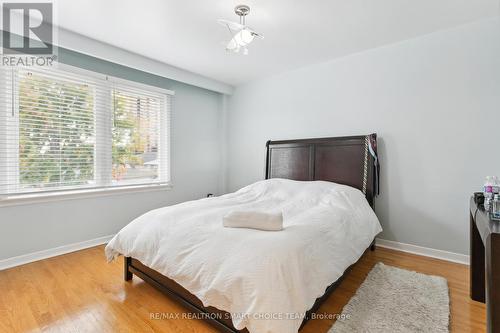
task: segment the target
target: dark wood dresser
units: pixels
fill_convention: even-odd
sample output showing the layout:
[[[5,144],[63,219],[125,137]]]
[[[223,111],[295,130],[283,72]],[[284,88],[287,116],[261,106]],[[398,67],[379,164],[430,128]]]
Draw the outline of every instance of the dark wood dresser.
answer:
[[[470,203],[470,296],[473,300],[486,303],[487,313],[487,332],[494,333],[500,333],[500,221],[491,220],[483,206],[478,206],[472,197]]]

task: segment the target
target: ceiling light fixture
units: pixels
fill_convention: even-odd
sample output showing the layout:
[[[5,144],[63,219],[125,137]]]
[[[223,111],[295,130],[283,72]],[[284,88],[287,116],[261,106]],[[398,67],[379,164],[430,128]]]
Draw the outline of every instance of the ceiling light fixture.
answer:
[[[247,45],[251,43],[256,37],[262,39],[263,35],[256,32],[252,29],[246,25],[245,20],[250,11],[250,7],[246,5],[237,5],[234,11],[239,17],[239,23],[222,19],[218,19],[218,23],[227,27],[231,36],[230,41],[226,43],[226,51],[230,52],[239,53],[241,49],[244,55],[248,55],[248,50]]]

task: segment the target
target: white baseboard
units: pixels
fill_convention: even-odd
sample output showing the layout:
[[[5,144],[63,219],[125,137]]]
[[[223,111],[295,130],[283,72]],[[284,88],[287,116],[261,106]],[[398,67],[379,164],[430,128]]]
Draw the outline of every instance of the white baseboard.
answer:
[[[429,257],[435,258],[448,261],[462,264],[469,265],[469,256],[467,255],[451,252],[435,249],[420,246],[393,241],[376,238],[376,245],[381,247],[400,251],[419,255]]]
[[[66,245],[54,248],[18,256],[1,260],[0,261],[0,270],[2,270],[13,267],[52,257],[96,246],[104,244],[108,242],[115,235],[110,235],[108,236],[100,237],[98,238],[76,243]]]

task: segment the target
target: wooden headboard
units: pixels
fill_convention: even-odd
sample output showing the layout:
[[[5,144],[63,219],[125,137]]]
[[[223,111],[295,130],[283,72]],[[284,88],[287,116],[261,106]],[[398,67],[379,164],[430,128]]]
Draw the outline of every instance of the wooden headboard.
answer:
[[[369,203],[373,208],[375,195],[378,191],[377,186],[378,175],[376,175],[375,160],[370,152],[370,148],[376,152],[376,133],[371,135],[309,139],[274,141],[267,141],[266,179],[275,178],[282,178],[306,181],[318,180],[329,181],[354,187],[364,192]]]

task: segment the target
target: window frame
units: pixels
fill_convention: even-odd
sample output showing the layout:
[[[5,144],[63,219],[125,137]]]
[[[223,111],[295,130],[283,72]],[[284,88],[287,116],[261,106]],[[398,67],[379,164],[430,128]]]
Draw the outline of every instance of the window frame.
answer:
[[[96,183],[95,187],[89,186],[61,188],[37,192],[20,192],[9,194],[0,194],[0,207],[21,204],[52,201],[139,192],[168,189],[172,188],[171,175],[171,151],[170,146],[171,128],[170,123],[172,108],[172,99],[175,94],[174,91],[129,80],[107,75],[65,64],[57,63],[55,69],[75,75],[82,76],[90,82],[94,81],[97,86],[106,88],[110,99],[105,101],[94,97],[94,114],[97,118],[97,108],[103,108],[113,112],[113,89],[135,89],[160,95],[163,99],[159,122],[160,129],[159,150],[166,149],[166,153],[160,153],[158,157],[160,161],[158,172],[159,179],[156,181],[118,185],[112,185],[111,178],[111,168],[107,170],[101,166],[103,159],[107,160],[111,167],[112,161],[111,147],[111,141],[108,147],[97,139],[94,151],[94,178]],[[17,96],[19,92],[18,76],[14,74],[15,68],[0,81],[0,88],[8,84],[12,85],[15,96],[11,99],[3,112],[13,112],[15,117],[8,117],[9,121],[4,126],[15,126],[17,133],[19,129],[19,108]],[[18,142],[16,147],[9,150],[5,161],[9,161],[5,166],[1,165],[4,161],[0,162],[0,167],[19,169],[19,163]],[[96,121],[95,130],[96,140],[99,135],[103,135],[103,131],[112,131],[112,123],[105,124]],[[20,184],[18,172],[10,172],[5,173],[8,175],[7,182],[12,184],[13,176],[16,184]],[[15,145],[18,140],[18,134],[17,139],[5,144]]]

